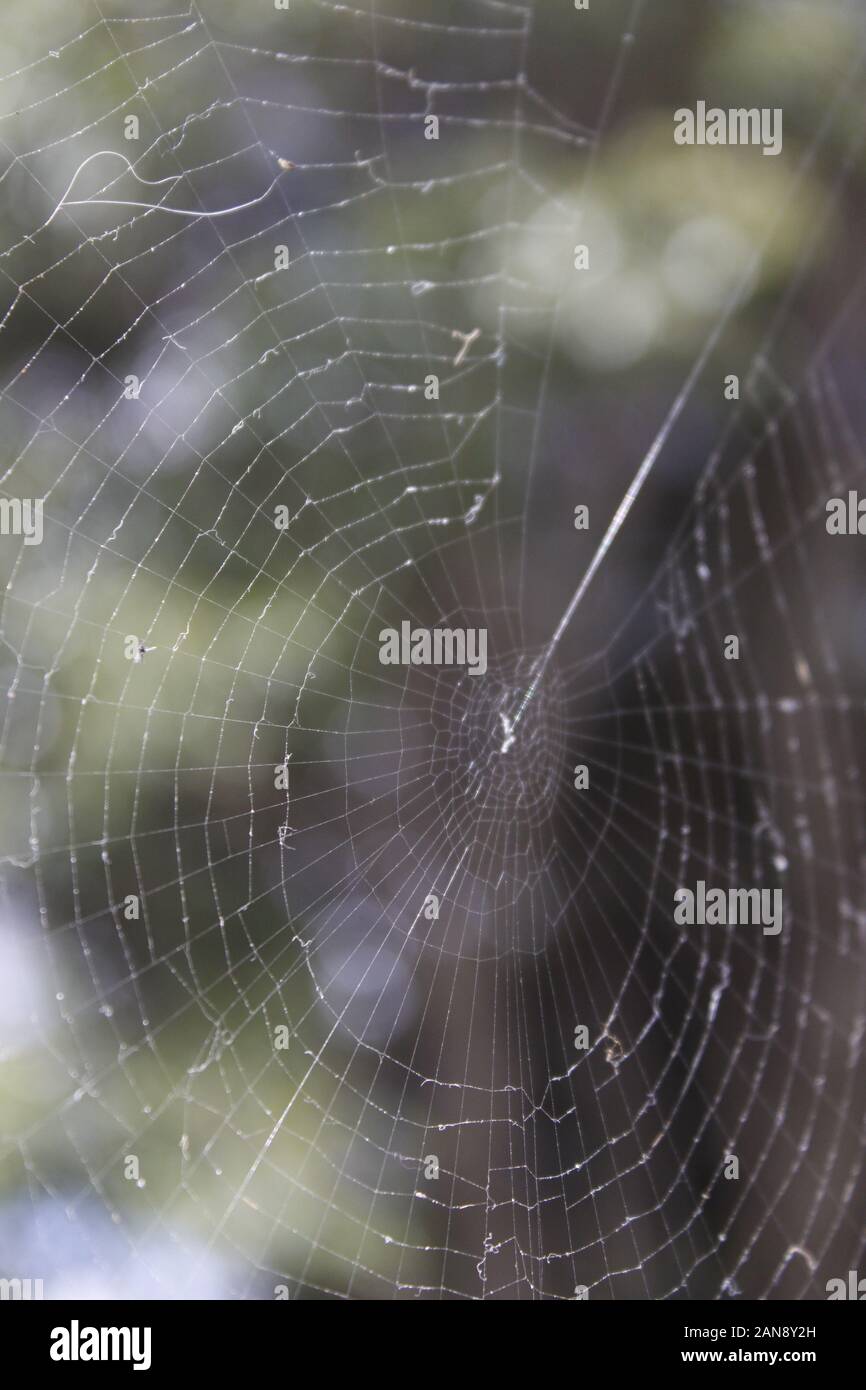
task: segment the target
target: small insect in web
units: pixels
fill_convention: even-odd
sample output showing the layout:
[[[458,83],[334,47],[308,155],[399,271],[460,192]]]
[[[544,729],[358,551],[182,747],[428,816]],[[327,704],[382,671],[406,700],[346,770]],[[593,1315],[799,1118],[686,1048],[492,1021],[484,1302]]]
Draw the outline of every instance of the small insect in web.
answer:
[[[146,646],[143,642],[140,642],[135,649],[133,655],[133,662],[136,664],[140,664],[148,653],[154,650],[155,648]]]
[[[464,333],[459,330],[452,330],[452,338],[461,340],[461,346],[456,355],[453,361],[453,367],[459,367],[465,359],[470,349],[480,336],[481,332],[481,328],[475,328],[469,334]]]
[[[499,717],[502,727],[504,737],[500,749],[500,753],[507,753],[515,741],[516,736],[513,732],[513,722],[507,714],[500,712]]]
[[[286,171],[293,171],[297,166],[291,161],[282,157],[278,157],[277,162],[280,169]]]

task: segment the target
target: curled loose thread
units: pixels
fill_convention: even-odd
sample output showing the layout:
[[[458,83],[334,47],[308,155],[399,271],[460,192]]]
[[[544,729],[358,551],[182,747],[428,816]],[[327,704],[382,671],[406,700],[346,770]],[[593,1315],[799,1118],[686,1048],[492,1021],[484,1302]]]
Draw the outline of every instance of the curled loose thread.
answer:
[[[45,224],[49,225],[65,206],[112,206],[136,208],[148,211],[158,211],[174,215],[195,218],[206,218],[226,216],[254,207],[265,200],[277,184],[279,176],[272,181],[264,192],[251,200],[225,208],[213,210],[175,208],[163,205],[133,200],[106,198],[70,199],[69,195],[83,169],[96,158],[107,155],[119,158],[125,163],[127,170],[141,184],[152,187],[178,183],[185,175],[174,175],[164,179],[148,180],[138,174],[129,159],[118,151],[104,150],[92,153],[79,165],[60,200]]]

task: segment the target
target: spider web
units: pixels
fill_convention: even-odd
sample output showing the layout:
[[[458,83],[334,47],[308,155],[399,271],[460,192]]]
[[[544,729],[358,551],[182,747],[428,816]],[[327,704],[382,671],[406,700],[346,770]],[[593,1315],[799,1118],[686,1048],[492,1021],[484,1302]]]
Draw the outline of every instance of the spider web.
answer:
[[[862,291],[863,28],[852,6],[822,6],[822,24],[846,40],[827,60],[830,86],[792,129],[784,157],[674,150],[670,114],[692,95],[687,81],[644,98],[655,173],[622,178],[632,117],[686,10],[676,5],[367,0],[359,5],[293,0],[287,12],[260,5],[31,7],[2,85],[4,498],[44,497],[44,544],[3,537],[3,995],[0,1178],[3,1275],[45,1277],[47,1296],[555,1298],[814,1298],[862,1257],[864,961],[863,670],[856,540],[827,537],[824,505],[863,480]],[[696,882],[783,888],[784,931],[674,924],[673,892]],[[488,672],[380,665],[379,631],[402,623],[487,628]],[[768,24],[778,39],[803,7],[716,4],[720,41],[739,22]],[[761,187],[747,237],[718,229],[747,172]],[[680,297],[671,349],[647,360],[655,329]],[[667,308],[645,265],[666,236]],[[630,266],[613,210],[634,199]],[[582,279],[572,257],[585,239],[594,268]],[[722,400],[727,373],[741,376],[741,399]],[[591,507],[586,536],[571,527],[579,503]]]

